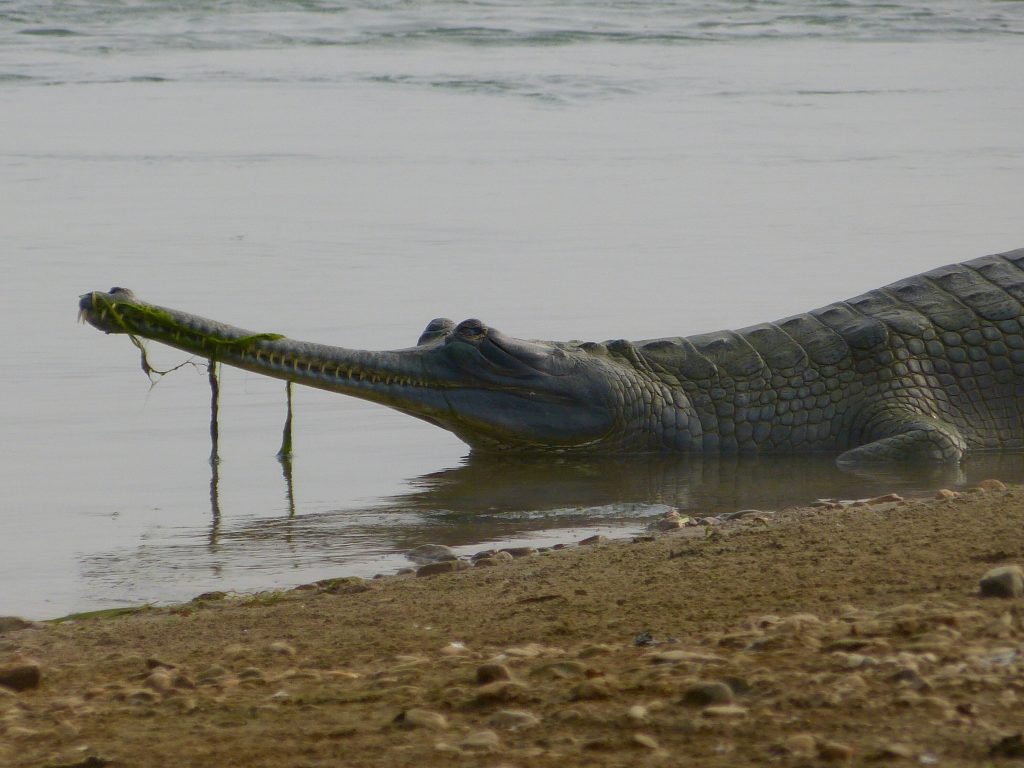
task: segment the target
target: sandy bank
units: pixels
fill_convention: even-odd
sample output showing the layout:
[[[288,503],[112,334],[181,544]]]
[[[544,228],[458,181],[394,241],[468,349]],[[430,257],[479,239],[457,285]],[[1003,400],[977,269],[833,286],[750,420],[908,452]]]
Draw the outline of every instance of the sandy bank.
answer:
[[[684,529],[643,540],[578,547],[450,574],[338,581],[289,592],[202,601],[171,608],[0,630],[0,665],[37,662],[42,682],[19,693],[0,687],[0,764],[15,766],[452,766],[672,765],[693,763],[708,766],[839,764],[1019,765],[1024,715],[1024,599],[981,598],[977,580],[993,566],[1024,562],[1024,489],[1013,488],[943,499],[831,509],[790,509],[713,528]]]

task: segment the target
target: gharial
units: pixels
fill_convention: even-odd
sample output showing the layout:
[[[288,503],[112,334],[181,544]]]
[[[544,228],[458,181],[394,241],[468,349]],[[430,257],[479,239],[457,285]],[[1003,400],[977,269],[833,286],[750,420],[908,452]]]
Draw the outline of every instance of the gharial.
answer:
[[[933,270],[810,312],[737,330],[631,342],[619,340],[596,343],[526,341],[510,337],[478,320],[432,320],[414,347],[395,351],[358,351],[260,334],[142,302],[124,288],[81,296],[80,314],[97,329],[152,339],[230,366],[377,402],[450,430],[477,451],[630,452],[837,452],[840,465],[899,460],[957,462],[969,451],[1024,448],[1024,248]]]

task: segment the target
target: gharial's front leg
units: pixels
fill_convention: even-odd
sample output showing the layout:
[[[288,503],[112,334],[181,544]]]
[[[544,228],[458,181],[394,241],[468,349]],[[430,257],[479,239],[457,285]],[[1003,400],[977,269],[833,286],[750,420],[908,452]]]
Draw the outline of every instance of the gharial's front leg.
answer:
[[[886,462],[939,463],[957,463],[962,459],[967,449],[967,443],[955,427],[934,417],[898,409],[886,409],[874,414],[868,434],[871,441],[845,452],[838,457],[837,462],[841,467],[853,467],[865,464]]]

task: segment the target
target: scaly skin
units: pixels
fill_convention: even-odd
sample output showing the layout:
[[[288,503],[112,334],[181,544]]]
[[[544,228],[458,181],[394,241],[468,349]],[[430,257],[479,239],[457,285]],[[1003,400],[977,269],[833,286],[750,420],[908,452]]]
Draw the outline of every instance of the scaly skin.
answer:
[[[83,318],[101,330],[149,338],[228,365],[385,404],[450,430],[478,451],[667,452],[841,452],[840,464],[903,460],[955,463],[968,451],[1024,448],[1024,249],[940,268],[805,314],[733,331],[634,342],[574,343],[536,342],[513,339],[476,321],[433,320],[414,348],[384,352],[359,351],[295,341],[271,334],[257,334],[173,310],[146,304],[124,289],[85,294],[79,303]]]

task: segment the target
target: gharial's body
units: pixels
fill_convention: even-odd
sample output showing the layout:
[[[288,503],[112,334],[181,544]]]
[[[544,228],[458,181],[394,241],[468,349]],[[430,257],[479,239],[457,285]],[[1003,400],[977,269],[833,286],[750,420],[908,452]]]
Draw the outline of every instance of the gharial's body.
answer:
[[[958,461],[967,451],[1024,448],[1024,249],[940,268],[805,314],[733,331],[632,342],[576,343],[530,342],[511,338],[476,321],[433,320],[414,348],[387,352],[356,351],[260,335],[176,311],[147,305],[123,289],[85,294],[79,305],[87,321],[104,331],[132,333],[252,371],[376,401],[449,429],[479,451],[534,450],[593,452],[842,452],[840,463],[891,460]]]

